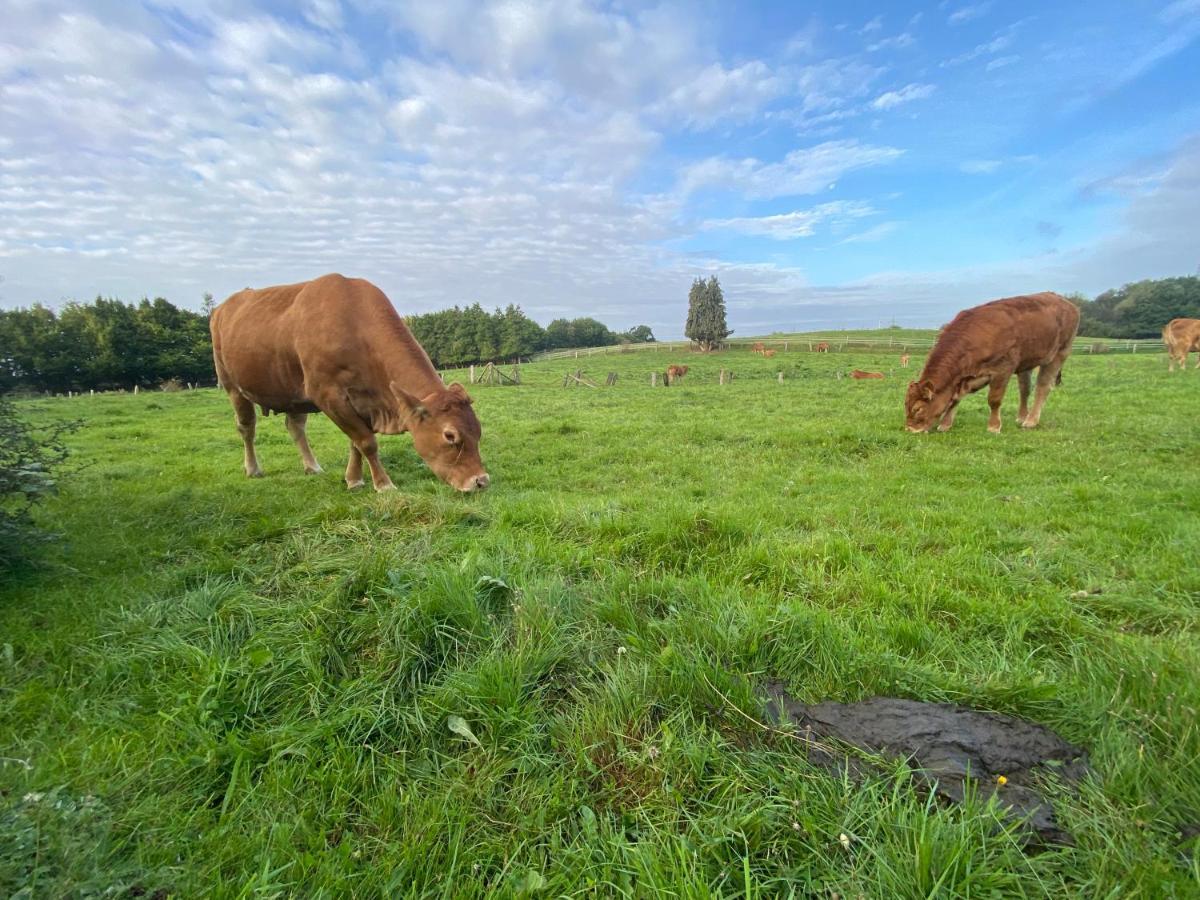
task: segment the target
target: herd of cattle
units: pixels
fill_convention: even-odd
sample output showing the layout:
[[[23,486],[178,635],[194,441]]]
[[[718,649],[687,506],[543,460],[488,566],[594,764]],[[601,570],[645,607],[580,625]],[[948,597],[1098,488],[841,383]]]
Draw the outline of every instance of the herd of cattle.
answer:
[[[364,457],[376,491],[395,488],[379,460],[377,434],[411,433],[416,451],[439,478],[462,492],[480,491],[490,484],[479,453],[481,427],[465,389],[459,384],[445,385],[429,358],[382,291],[367,281],[330,274],[309,282],[236,292],[213,311],[210,323],[217,379],[230,398],[244,446],[244,469],[249,478],[263,475],[255,453],[256,405],[265,415],[283,412],[307,473],[322,471],[306,439],[307,414],[323,411],[351,440],[345,481],[351,489],[362,486]],[[1079,308],[1056,293],[1042,293],[996,300],[961,312],[942,330],[918,379],[909,384],[905,399],[906,429],[915,433],[950,429],[961,398],[987,386],[991,433],[1001,431],[1000,405],[1012,375],[1016,375],[1021,393],[1017,421],[1024,428],[1037,427],[1050,389],[1061,380],[1061,369],[1072,348],[1079,322]],[[1189,351],[1200,351],[1200,319],[1174,319],[1162,330],[1172,369],[1185,367]],[[668,383],[687,374],[687,366],[668,367]],[[882,374],[855,369],[853,378],[883,378]],[[751,351],[769,357],[776,353],[759,343]],[[813,349],[828,353],[829,343],[822,342]],[[1033,369],[1039,370],[1034,391]]]

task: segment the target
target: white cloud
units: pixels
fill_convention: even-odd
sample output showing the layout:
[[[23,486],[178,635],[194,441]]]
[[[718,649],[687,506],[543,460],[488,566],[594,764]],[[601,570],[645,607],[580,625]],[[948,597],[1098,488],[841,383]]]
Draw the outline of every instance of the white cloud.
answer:
[[[1172,23],[1193,16],[1200,16],[1200,0],[1176,0],[1160,11],[1159,18],[1166,22]]]
[[[998,57],[988,62],[984,69],[987,71],[992,71],[1015,64],[1020,61],[1021,57],[1017,55],[1007,55],[1009,56]]]
[[[862,26],[859,33],[864,35],[873,33],[882,29],[883,25],[883,20],[881,15],[877,15]]]
[[[981,56],[1000,52],[1010,46],[1015,38],[1011,30],[1010,30],[996,36],[991,40],[977,45],[972,49],[950,59],[943,61],[940,65],[944,67],[958,65],[975,59]]]
[[[897,90],[883,93],[872,102],[872,107],[878,110],[887,110],[906,103],[927,98],[935,92],[935,86],[931,84],[919,84],[913,83]]]
[[[885,49],[902,49],[911,46],[916,42],[914,38],[909,32],[905,32],[889,38],[885,38],[869,45],[866,49],[870,52],[876,52]]]
[[[893,221],[886,221],[844,239],[840,242],[844,244],[875,242],[893,234],[898,228],[900,223]]]
[[[1002,161],[993,159],[982,159],[980,160],[971,160],[962,162],[959,167],[962,172],[969,174],[992,174],[999,170],[1003,164]]]
[[[788,213],[758,217],[749,217],[709,220],[701,226],[706,230],[728,230],[745,234],[766,236],[776,240],[791,240],[814,235],[818,227],[827,225],[838,231],[852,221],[876,214],[876,210],[866,203],[859,201],[832,201],[804,210],[798,210]]]
[[[983,16],[990,10],[992,3],[989,1],[968,5],[960,8],[950,14],[947,20],[950,24],[955,25],[962,24]]]
[[[790,152],[779,163],[765,163],[753,158],[734,160],[723,157],[711,157],[687,167],[680,176],[679,191],[684,197],[704,187],[737,192],[749,198],[762,199],[820,193],[848,172],[893,161],[903,152],[893,147],[865,145],[855,141],[833,141]]]

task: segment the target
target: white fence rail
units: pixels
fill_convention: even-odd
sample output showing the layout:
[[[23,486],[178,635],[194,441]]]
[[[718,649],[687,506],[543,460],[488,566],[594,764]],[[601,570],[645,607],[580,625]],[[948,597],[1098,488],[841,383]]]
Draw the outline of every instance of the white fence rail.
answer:
[[[814,337],[727,341],[723,349],[736,350],[747,350],[758,344],[770,349],[782,350],[813,351],[820,343],[828,344],[828,351],[869,350],[903,353],[929,351],[935,341],[928,339],[842,338]],[[689,341],[666,341],[638,344],[611,345],[599,347],[545,351],[532,356],[530,362],[549,360],[583,358],[592,356],[631,353],[669,353],[692,352],[694,345]],[[1079,339],[1075,341],[1073,353],[1145,353],[1163,349],[1162,341],[1155,339]]]

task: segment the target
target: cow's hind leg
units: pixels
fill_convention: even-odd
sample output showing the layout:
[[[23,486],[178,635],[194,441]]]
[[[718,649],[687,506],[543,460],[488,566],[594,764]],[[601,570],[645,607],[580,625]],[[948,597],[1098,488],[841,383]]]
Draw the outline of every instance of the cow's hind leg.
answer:
[[[1000,433],[1002,425],[1000,410],[1002,402],[1011,373],[993,377],[990,383],[988,395],[988,404],[991,411],[988,424],[988,431],[992,433]]]
[[[264,474],[257,461],[254,444],[256,429],[256,414],[253,403],[238,392],[230,391],[229,396],[235,411],[235,422],[244,444],[244,469],[247,476],[251,478],[260,477]]]
[[[1033,406],[1025,420],[1021,423],[1023,428],[1034,428],[1039,424],[1041,413],[1049,393],[1059,377],[1061,369],[1066,357],[1064,355],[1056,358],[1049,363],[1040,367],[1037,380]]]
[[[306,474],[318,474],[323,471],[312,452],[306,437],[306,428],[307,414],[301,413],[288,413],[286,417],[287,428],[301,455]]]
[[[1017,421],[1019,425],[1023,425],[1024,421],[1028,418],[1028,400],[1031,393],[1032,385],[1032,370],[1027,370],[1017,374],[1019,389],[1019,407],[1017,417]]]

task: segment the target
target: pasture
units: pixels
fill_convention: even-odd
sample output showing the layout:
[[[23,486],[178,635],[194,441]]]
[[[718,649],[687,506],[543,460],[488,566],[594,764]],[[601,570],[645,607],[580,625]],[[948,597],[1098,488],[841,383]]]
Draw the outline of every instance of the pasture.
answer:
[[[86,419],[72,438],[74,468],[41,518],[64,536],[42,568],[0,586],[0,893],[55,896],[735,896],[858,897],[996,896],[1185,897],[1200,891],[1196,838],[1200,817],[1200,635],[1200,371],[1168,376],[1165,353],[1072,357],[1036,432],[1015,427],[1016,382],[1005,399],[1003,435],[987,434],[984,393],[966,399],[950,434],[905,434],[901,398],[921,359],[901,370],[895,354],[712,354],[632,354],[524,366],[522,387],[473,387],[492,490],[462,497],[434,479],[402,436],[380,439],[397,493],[346,492],[341,480],[347,441],[323,416],[310,420],[310,441],[327,474],[306,477],[280,417],[259,421],[259,456],[268,477],[246,480],[229,402],[216,390],[24,402],[30,416]],[[923,795],[900,762],[860,785],[810,767],[796,741],[762,728],[761,686],[776,679],[805,701],[892,696],[959,703],[1031,718],[1088,749],[1095,778],[1056,803],[1076,846],[1031,851],[993,803],[945,807]],[[650,389],[649,371],[672,360],[692,367],[677,387]],[[563,374],[580,366],[597,384],[617,370],[616,386],[562,388]],[[883,382],[835,378],[854,367],[886,373]]]

